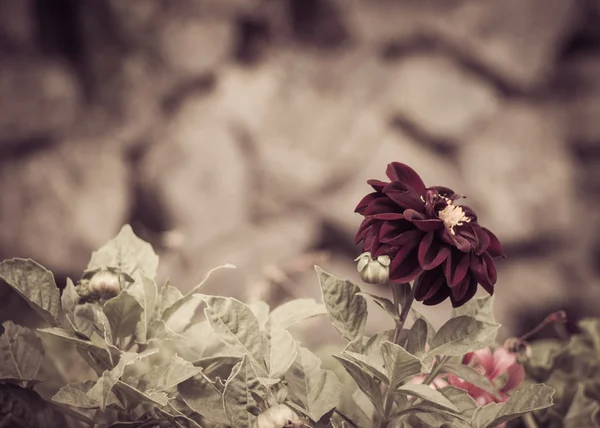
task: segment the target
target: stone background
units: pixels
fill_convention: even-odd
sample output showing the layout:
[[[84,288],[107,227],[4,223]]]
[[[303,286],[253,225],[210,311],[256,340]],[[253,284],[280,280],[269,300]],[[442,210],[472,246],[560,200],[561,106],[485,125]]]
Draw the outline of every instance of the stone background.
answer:
[[[239,269],[214,275],[208,291],[250,300],[259,296],[275,304],[291,297],[320,297],[312,265],[317,263],[336,275],[359,280],[352,260],[359,253],[351,240],[361,218],[352,209],[368,190],[368,178],[383,178],[386,164],[396,159],[414,167],[429,185],[442,184],[468,196],[482,223],[494,231],[504,244],[509,258],[500,262],[496,309],[508,335],[540,321],[551,310],[566,308],[573,317],[600,313],[600,229],[600,0],[0,0],[0,258],[31,257],[54,271],[61,284],[67,276],[78,278],[92,251],[106,242],[127,222],[160,252],[162,273],[183,289],[189,289],[212,267],[230,261]],[[424,311],[440,320],[450,311],[444,306]],[[387,321],[373,308],[372,329]],[[336,333],[326,326],[318,340]]]

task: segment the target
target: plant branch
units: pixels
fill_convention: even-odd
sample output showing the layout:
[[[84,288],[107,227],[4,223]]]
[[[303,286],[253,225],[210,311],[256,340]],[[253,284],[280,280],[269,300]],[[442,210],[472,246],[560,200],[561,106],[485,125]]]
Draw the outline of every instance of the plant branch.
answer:
[[[417,285],[418,287],[418,279],[416,279],[412,287],[405,303],[402,307],[402,309],[399,315],[399,319],[396,323],[393,343],[399,344],[400,337],[406,320],[410,311],[410,309],[414,301]],[[395,305],[398,309],[399,303],[399,290],[400,290],[398,286],[392,286],[394,302]]]
[[[358,428],[358,425],[352,421],[349,417],[339,410],[338,409],[334,409],[334,412],[338,414],[344,420],[355,428]]]

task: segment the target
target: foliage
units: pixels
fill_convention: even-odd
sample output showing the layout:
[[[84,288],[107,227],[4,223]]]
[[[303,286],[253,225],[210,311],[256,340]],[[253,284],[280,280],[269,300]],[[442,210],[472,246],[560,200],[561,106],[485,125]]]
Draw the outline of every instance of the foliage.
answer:
[[[528,385],[518,390],[506,403],[492,403],[480,408],[464,390],[449,386],[436,390],[428,385],[434,378],[451,372],[483,388],[494,388],[484,377],[460,364],[463,354],[493,344],[498,327],[491,312],[491,298],[475,299],[455,311],[454,316],[437,331],[411,307],[415,289],[408,284],[394,284],[394,301],[363,293],[357,284],[338,278],[316,267],[324,303],[299,298],[271,310],[265,302],[249,305],[233,298],[201,294],[201,288],[211,271],[198,286],[185,295],[169,282],[157,283],[158,258],[151,247],[136,236],[128,225],[111,241],[92,255],[88,268],[76,284],[69,280],[61,296],[51,272],[31,260],[15,259],[0,263],[0,278],[38,312],[46,325],[35,330],[6,321],[0,341],[0,416],[17,420],[25,427],[64,425],[63,413],[87,426],[168,427],[315,427],[419,427],[428,426],[493,427],[531,411],[551,406],[552,389],[543,385]],[[337,366],[334,370],[292,336],[288,329],[307,318],[327,314],[347,345],[335,359]],[[388,313],[395,328],[369,337],[364,333],[368,314],[365,297],[373,299]],[[24,420],[21,409],[33,405],[47,413],[45,422]],[[578,347],[580,353],[600,341],[599,331],[588,325],[590,334]],[[591,408],[587,389],[576,392],[582,408]],[[7,389],[17,390],[18,404],[1,395]],[[78,364],[86,369],[68,377],[68,368]],[[564,414],[577,421],[580,407]],[[205,318],[194,316],[202,305]],[[415,321],[405,327],[409,312]],[[425,381],[419,384],[413,380],[425,374]],[[56,379],[48,379],[48,365]]]

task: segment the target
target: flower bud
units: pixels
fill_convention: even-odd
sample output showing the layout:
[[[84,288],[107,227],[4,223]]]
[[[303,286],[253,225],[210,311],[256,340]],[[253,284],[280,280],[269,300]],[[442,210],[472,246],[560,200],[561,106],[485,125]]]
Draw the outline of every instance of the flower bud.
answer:
[[[300,428],[304,426],[303,423],[296,413],[285,404],[280,404],[269,408],[258,416],[252,428]]]
[[[386,255],[379,255],[375,261],[369,252],[365,252],[354,260],[358,261],[357,268],[363,281],[370,284],[379,284],[387,282],[389,279],[389,267],[391,263],[390,257]]]
[[[82,298],[99,299],[109,299],[118,295],[126,284],[133,282],[133,279],[115,269],[109,268],[102,268],[95,271],[87,272],[78,287],[78,292]]]

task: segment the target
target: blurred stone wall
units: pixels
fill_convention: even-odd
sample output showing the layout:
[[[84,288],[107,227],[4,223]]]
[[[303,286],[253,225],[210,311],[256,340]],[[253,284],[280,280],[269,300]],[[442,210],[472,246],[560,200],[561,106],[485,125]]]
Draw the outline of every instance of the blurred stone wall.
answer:
[[[509,331],[519,329],[519,320],[540,321],[547,310],[565,307],[575,315],[599,313],[600,191],[600,1],[591,0],[0,0],[0,257],[31,257],[56,272],[59,279],[78,277],[92,251],[107,241],[127,222],[161,253],[162,273],[183,289],[193,287],[209,268],[227,262],[238,265],[236,273],[220,274],[209,284],[210,291],[250,299],[263,296],[274,304],[291,296],[320,296],[312,267],[315,262],[337,275],[358,279],[352,260],[358,253],[352,239],[360,220],[353,207],[368,190],[367,178],[383,178],[386,164],[395,160],[414,166],[429,185],[442,184],[466,195],[483,223],[501,238],[509,258],[499,263],[497,312]],[[431,315],[448,313],[448,306],[425,310]]]

